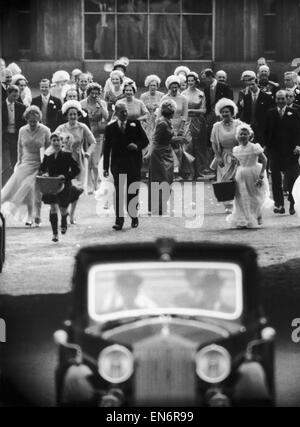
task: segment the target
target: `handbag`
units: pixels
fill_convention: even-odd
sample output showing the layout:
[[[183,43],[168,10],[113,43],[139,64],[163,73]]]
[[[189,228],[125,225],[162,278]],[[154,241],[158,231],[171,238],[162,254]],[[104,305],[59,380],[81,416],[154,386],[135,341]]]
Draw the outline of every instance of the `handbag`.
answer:
[[[39,188],[40,192],[45,195],[56,195],[63,191],[65,185],[60,178],[54,177],[37,176],[36,180]]]

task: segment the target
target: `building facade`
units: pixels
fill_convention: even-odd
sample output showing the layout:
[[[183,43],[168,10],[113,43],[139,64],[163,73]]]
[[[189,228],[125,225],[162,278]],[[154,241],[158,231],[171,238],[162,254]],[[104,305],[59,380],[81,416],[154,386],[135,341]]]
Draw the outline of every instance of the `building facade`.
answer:
[[[75,67],[91,70],[99,80],[107,76],[103,66],[122,56],[127,56],[130,60],[130,74],[136,76],[137,81],[141,83],[146,73],[154,72],[164,76],[172,72],[177,65],[183,63],[198,71],[208,66],[225,69],[230,72],[233,80],[238,80],[241,70],[247,67],[253,67],[258,57],[263,56],[274,62],[271,68],[278,73],[291,68],[292,59],[300,56],[298,41],[300,37],[300,0],[105,0],[2,0],[0,8],[1,16],[1,55],[8,61],[22,63],[21,69],[35,80],[60,68],[69,70]]]

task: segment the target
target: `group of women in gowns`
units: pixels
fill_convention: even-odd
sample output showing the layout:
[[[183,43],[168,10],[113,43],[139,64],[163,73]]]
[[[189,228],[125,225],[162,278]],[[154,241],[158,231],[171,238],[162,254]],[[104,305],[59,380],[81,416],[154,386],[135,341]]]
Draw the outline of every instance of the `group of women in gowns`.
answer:
[[[71,216],[74,222],[74,208],[83,189],[87,184],[87,167],[94,172],[93,187],[97,190],[98,168],[102,152],[104,127],[114,118],[114,109],[116,104],[125,103],[128,110],[128,119],[141,121],[151,143],[144,153],[144,171],[149,174],[149,182],[167,182],[170,186],[177,176],[193,180],[202,179],[207,170],[215,170],[218,182],[236,180],[236,199],[225,202],[225,210],[228,215],[228,220],[234,227],[250,227],[262,225],[262,208],[270,205],[269,188],[264,167],[264,159],[261,147],[251,142],[252,130],[236,118],[237,106],[232,100],[222,99],[216,104],[215,112],[219,120],[213,127],[211,135],[212,148],[215,155],[213,162],[209,164],[207,152],[206,102],[204,92],[197,87],[199,80],[198,74],[184,67],[178,67],[172,76],[166,79],[167,94],[159,90],[161,81],[157,75],[149,75],[145,81],[146,92],[138,99],[135,82],[125,75],[123,67],[112,71],[105,85],[104,94],[97,83],[90,83],[87,98],[82,101],[68,100],[63,104],[62,113],[65,121],[58,126],[55,132],[65,138],[66,149],[70,150],[74,159],[78,164],[80,172],[74,183],[70,204],[74,204]],[[25,115],[28,124],[19,131],[19,160],[14,174],[2,191],[2,211],[20,218],[20,208],[27,207],[27,225],[40,224],[41,199],[36,188],[35,180],[45,151],[49,154],[50,129],[41,124],[41,113],[35,106],[27,107]],[[295,195],[296,207],[300,213],[300,179],[295,184]],[[160,201],[159,214],[166,212],[167,207],[165,199]],[[80,116],[88,114],[89,126],[79,121]],[[247,144],[243,138],[239,141],[239,132],[248,133]]]

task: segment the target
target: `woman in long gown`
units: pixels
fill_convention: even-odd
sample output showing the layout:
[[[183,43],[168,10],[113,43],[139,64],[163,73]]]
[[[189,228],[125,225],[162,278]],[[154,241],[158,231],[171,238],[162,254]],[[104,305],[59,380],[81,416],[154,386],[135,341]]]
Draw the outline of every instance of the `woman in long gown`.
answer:
[[[238,160],[238,165],[235,178],[236,184],[236,190],[233,209],[233,213],[226,219],[233,227],[240,228],[253,228],[262,225],[262,215],[263,209],[272,207],[274,203],[270,198],[269,186],[266,171],[267,163],[267,159],[263,152],[263,148],[259,144],[255,144],[250,141],[253,139],[254,134],[251,128],[248,124],[243,123],[236,128],[236,137],[239,145],[233,149],[233,156]]]
[[[159,194],[155,194],[155,190],[153,183],[159,184],[164,183],[171,185],[173,181],[174,159],[172,145],[175,135],[171,120],[177,108],[175,101],[171,100],[165,100],[160,107],[161,111],[161,118],[157,121],[150,149],[149,189],[151,196],[151,212],[155,215],[161,215],[165,213],[167,206],[167,202],[170,196],[170,193],[162,195],[160,189]],[[156,200],[157,206],[155,206],[154,200]],[[153,193],[151,190],[152,187]]]
[[[32,106],[25,109],[24,117],[28,124],[22,127],[19,132],[18,143],[18,160],[13,174],[2,190],[1,195],[2,205],[1,210],[6,215],[12,215],[18,220],[23,220],[27,210],[27,214],[26,227],[32,227],[33,223],[34,204],[36,209],[35,216],[35,225],[40,226],[40,216],[41,200],[40,195],[36,186],[36,178],[44,155],[45,149],[50,145],[50,129],[41,123],[42,113],[37,106]]]
[[[183,95],[179,93],[181,81],[179,77],[173,75],[168,77],[165,83],[168,93],[162,97],[161,102],[162,103],[166,100],[172,100],[176,102],[177,107],[174,115],[172,119],[172,124],[174,128],[175,135],[183,139],[184,143],[177,148],[174,152],[174,169],[176,173],[181,177],[188,176],[192,173],[192,168],[191,163],[187,160],[187,156],[185,152],[185,149],[188,143],[187,139],[190,136],[189,131],[187,124],[188,114],[188,102],[187,98]],[[158,117],[162,116],[160,108],[158,112]]]
[[[148,75],[145,80],[145,87],[148,88],[148,91],[142,94],[140,98],[145,105],[148,110],[149,114],[147,120],[144,124],[144,129],[148,137],[149,141],[151,141],[154,131],[155,127],[156,115],[157,110],[161,102],[161,100],[165,93],[159,91],[158,89],[162,80],[156,75]]]
[[[242,123],[239,119],[235,119],[237,112],[237,105],[230,99],[222,98],[215,106],[215,114],[223,119],[222,120],[214,124],[211,135],[212,148],[215,154],[215,158],[211,167],[216,169],[217,173],[217,182],[230,181],[234,179],[236,170],[236,162],[233,153],[233,148],[238,145],[236,138],[236,128]],[[233,201],[224,202],[225,208],[225,212],[228,214],[232,213]]]
[[[96,140],[96,146],[89,159],[89,176],[93,186],[93,191],[97,191],[98,183],[98,166],[100,159],[102,155],[103,147],[104,132],[106,124],[108,120],[109,114],[107,108],[106,102],[100,98],[102,91],[102,87],[97,83],[90,83],[87,88],[87,98],[81,101],[81,105],[84,110],[87,111],[91,130]]]
[[[88,194],[88,161],[96,146],[96,140],[92,132],[85,124],[78,121],[80,115],[86,115],[81,106],[80,102],[75,100],[71,100],[64,103],[62,107],[62,114],[67,117],[68,122],[57,127],[55,133],[66,135],[71,134],[73,138],[73,144],[74,148],[72,152],[73,158],[78,164],[80,169],[80,173],[77,178],[73,180],[72,192],[71,193],[70,202],[72,206],[70,216],[70,222],[75,223],[76,222],[74,217],[77,203],[80,195],[82,194],[83,190]]]
[[[186,96],[188,103],[188,124],[192,138],[191,146],[188,151],[195,157],[194,168],[194,178],[196,179],[205,177],[203,173],[208,167],[207,160],[207,145],[206,138],[207,136],[206,121],[204,116],[206,112],[206,100],[204,92],[196,88],[196,86],[199,81],[199,77],[197,73],[193,72],[189,72],[187,76],[188,89],[182,92],[182,95]]]

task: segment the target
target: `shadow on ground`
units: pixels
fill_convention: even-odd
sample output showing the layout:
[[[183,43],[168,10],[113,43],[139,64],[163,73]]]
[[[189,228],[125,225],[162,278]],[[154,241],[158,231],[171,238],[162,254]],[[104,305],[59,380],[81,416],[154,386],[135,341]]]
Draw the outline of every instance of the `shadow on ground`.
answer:
[[[47,295],[19,296],[15,297],[6,295],[1,296],[0,317],[5,319],[7,326],[7,344],[1,344],[2,368],[2,384],[0,388],[0,400],[6,405],[21,406],[33,405],[40,406],[49,406],[54,404],[54,369],[56,361],[56,351],[52,339],[52,335],[55,330],[61,327],[62,321],[68,317],[70,309],[71,294],[49,294]],[[278,396],[278,405],[283,406],[300,406],[300,382],[299,373],[295,374],[293,366],[297,369],[300,353],[300,345],[293,344],[291,340],[291,323],[293,318],[300,317],[300,259],[294,259],[284,264],[268,266],[262,269],[262,299],[266,314],[272,324],[277,330],[277,355],[276,372]]]

